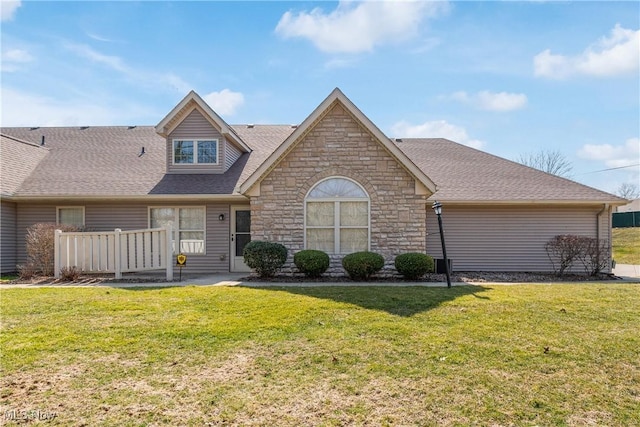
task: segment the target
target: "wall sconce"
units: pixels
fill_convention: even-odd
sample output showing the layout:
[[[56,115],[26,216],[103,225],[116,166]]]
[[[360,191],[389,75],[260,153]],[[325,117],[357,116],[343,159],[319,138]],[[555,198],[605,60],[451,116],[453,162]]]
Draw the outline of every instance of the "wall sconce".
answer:
[[[225,215],[224,214],[220,214],[218,217],[219,221],[224,221],[225,217]]]

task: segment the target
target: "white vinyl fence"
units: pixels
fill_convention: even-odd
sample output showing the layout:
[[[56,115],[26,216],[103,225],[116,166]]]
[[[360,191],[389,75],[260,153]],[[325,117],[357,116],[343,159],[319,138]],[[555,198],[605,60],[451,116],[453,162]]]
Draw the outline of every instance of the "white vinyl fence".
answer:
[[[55,277],[60,278],[62,268],[75,267],[83,272],[92,273],[115,273],[115,279],[121,279],[123,272],[136,272],[166,269],[166,276],[169,281],[173,280],[173,266],[172,233],[170,229],[159,228],[155,229],[124,231],[116,229],[112,232],[64,232],[56,229],[55,236]]]

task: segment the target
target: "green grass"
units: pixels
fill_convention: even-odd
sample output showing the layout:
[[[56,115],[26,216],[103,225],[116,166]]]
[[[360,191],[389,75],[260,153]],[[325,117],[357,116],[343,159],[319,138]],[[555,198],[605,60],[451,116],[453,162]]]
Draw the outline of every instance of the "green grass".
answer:
[[[12,410],[57,414],[47,425],[278,425],[404,425],[631,426],[640,424],[640,285],[611,283],[563,284],[554,285],[468,286],[451,288],[399,287],[325,287],[291,288],[193,287],[152,289],[75,288],[5,289],[0,291],[2,315],[0,390],[0,415]]]
[[[16,274],[3,274],[1,275],[0,276],[0,284],[5,283],[9,283],[9,282],[18,278],[18,275]]]
[[[628,228],[616,228],[612,229],[613,258],[617,263],[626,264],[640,265],[640,227],[632,227]]]

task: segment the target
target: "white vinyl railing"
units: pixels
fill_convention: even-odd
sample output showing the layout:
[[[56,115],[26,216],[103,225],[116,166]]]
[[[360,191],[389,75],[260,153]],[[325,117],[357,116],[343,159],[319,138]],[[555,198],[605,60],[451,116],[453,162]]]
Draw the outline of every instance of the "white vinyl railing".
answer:
[[[63,268],[74,267],[84,272],[91,273],[115,273],[115,279],[121,279],[123,272],[136,272],[166,269],[167,280],[173,280],[173,268],[172,233],[170,229],[154,229],[123,231],[117,228],[112,232],[64,232],[56,229],[54,250],[55,258],[54,277],[59,278]]]

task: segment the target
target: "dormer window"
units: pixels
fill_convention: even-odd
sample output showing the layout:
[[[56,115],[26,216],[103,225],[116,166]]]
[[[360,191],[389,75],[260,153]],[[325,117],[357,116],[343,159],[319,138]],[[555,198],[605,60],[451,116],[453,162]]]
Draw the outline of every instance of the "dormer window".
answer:
[[[189,140],[179,139],[173,139],[173,164],[218,164],[218,139],[193,139]]]

